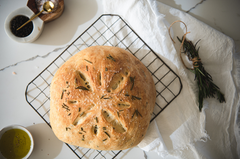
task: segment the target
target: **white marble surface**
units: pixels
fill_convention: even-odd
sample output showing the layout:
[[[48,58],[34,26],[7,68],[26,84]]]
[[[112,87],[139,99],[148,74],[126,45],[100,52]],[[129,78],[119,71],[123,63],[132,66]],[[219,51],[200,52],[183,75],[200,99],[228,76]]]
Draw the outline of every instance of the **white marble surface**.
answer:
[[[0,100],[1,104],[0,117],[0,129],[8,125],[17,124],[25,126],[32,132],[35,142],[35,147],[30,159],[75,158],[77,158],[67,146],[61,142],[57,140],[51,130],[27,103],[25,99],[25,90],[28,83],[37,75],[69,44],[75,39],[93,22],[103,13],[103,7],[100,0],[77,0],[65,1],[65,9],[63,15],[55,21],[45,24],[44,29],[39,39],[32,43],[18,43],[10,39],[6,34],[4,30],[4,22],[7,16],[13,11],[26,5],[27,0],[0,0],[0,59]],[[168,5],[186,12],[221,32],[229,36],[235,41],[237,53],[240,53],[240,1],[238,0],[158,0]],[[143,159],[147,158],[152,159],[161,158],[154,153],[145,153],[137,147],[124,152],[121,158],[136,158]],[[169,156],[168,159],[175,158]]]

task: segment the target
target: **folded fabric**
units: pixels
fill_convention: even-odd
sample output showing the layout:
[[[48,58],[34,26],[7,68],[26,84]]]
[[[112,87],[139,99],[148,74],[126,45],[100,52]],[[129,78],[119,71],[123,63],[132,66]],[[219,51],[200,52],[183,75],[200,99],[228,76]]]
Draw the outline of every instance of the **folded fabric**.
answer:
[[[233,63],[234,43],[232,39],[196,19],[188,14],[163,4],[154,0],[103,0],[104,12],[107,13],[120,15],[149,46],[181,77],[183,88],[179,96],[151,123],[147,134],[142,142],[138,146],[145,151],[154,151],[163,156],[165,156],[169,154],[183,158],[224,158],[233,159],[237,158],[237,146],[236,138],[238,134],[234,135],[234,126],[236,126],[236,117],[239,104],[239,95],[236,89],[236,79],[239,75],[233,75],[233,69],[237,69]],[[200,46],[200,57],[205,68],[212,76],[214,82],[221,90],[225,95],[226,103],[219,103],[217,99],[213,98],[205,99],[202,112],[199,112],[198,105],[198,91],[196,83],[194,80],[194,74],[186,69],[182,63],[179,54],[180,44],[176,38],[176,36],[182,37],[185,32],[185,27],[182,23],[177,23],[172,26],[171,34],[176,43],[174,44],[170,38],[168,31],[170,24],[178,19],[185,22],[190,32],[186,37],[194,43],[201,39],[197,46]]]

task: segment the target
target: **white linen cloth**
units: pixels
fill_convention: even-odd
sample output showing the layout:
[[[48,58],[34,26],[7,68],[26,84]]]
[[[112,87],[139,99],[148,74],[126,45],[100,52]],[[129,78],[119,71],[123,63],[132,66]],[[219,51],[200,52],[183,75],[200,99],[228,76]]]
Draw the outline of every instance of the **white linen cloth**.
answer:
[[[238,76],[238,68],[233,60],[234,48],[234,43],[232,39],[196,19],[188,14],[163,4],[155,0],[102,0],[104,8],[104,12],[110,14],[119,14],[147,44],[179,75],[182,81],[183,88],[179,96],[151,123],[147,134],[143,140],[138,146],[145,151],[154,151],[163,156],[172,155],[182,158],[222,158],[233,159],[238,158],[237,150],[239,150],[239,135],[237,124],[237,119],[239,103],[239,95],[236,88],[238,85],[237,80]],[[179,53],[180,43],[176,38],[176,36],[182,37],[185,32],[185,26],[180,23],[173,24],[172,33],[175,45],[171,40],[168,34],[168,25],[177,20],[181,20],[187,24],[188,29],[191,33],[187,34],[187,38],[195,44],[200,38],[201,40],[197,45],[201,47],[199,53],[205,68],[212,76],[215,83],[225,95],[226,103],[219,103],[216,98],[209,98],[204,100],[204,107],[200,114],[198,107],[198,101],[197,97],[198,93],[197,86],[194,80],[194,74],[186,69],[180,60]]]

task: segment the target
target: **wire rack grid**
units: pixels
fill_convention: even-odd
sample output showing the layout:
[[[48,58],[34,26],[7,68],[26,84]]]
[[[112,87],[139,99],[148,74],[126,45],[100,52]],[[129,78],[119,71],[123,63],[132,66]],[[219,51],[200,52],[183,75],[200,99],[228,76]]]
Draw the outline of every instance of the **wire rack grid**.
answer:
[[[137,34],[120,16],[109,14],[102,15],[90,26],[74,41],[51,63],[37,76],[27,85],[25,94],[26,100],[29,104],[44,121],[51,127],[49,119],[50,109],[50,86],[52,78],[60,66],[76,53],[88,47],[98,45],[104,45],[120,47],[130,52],[142,62],[148,69],[151,73],[155,83],[157,93],[155,106],[151,121],[151,122],[181,93],[182,85],[180,78]],[[124,156],[127,150],[121,151],[103,151],[84,148],[66,144],[76,155],[79,158],[112,158]]]

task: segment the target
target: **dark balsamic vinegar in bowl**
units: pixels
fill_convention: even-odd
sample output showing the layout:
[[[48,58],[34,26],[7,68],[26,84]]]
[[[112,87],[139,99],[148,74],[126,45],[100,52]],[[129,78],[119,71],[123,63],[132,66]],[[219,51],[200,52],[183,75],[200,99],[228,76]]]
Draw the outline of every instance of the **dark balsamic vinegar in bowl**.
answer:
[[[20,27],[31,18],[34,14],[34,13],[29,7],[25,6],[16,10],[15,10],[8,15],[5,21],[4,26],[5,31],[8,36],[8,37],[17,42],[24,43],[30,43],[35,41],[39,37],[42,32],[44,26],[44,22],[41,18],[37,17],[35,18],[26,25],[19,29],[18,28]]]
[[[18,30],[17,29],[22,25],[29,20],[29,18],[23,15],[19,15],[15,17],[11,20],[10,25],[11,32],[16,36],[19,37],[26,37],[32,33],[33,29],[33,23],[32,21],[30,22],[22,28]]]

